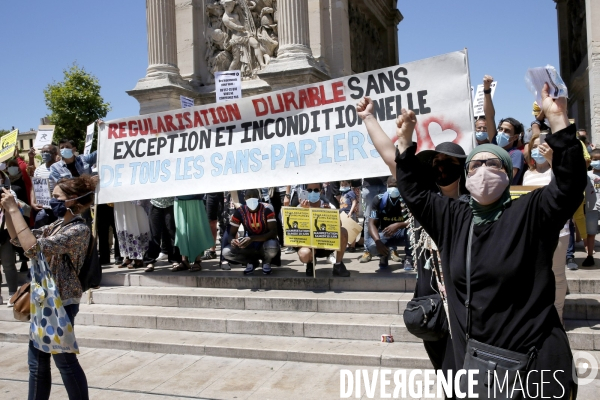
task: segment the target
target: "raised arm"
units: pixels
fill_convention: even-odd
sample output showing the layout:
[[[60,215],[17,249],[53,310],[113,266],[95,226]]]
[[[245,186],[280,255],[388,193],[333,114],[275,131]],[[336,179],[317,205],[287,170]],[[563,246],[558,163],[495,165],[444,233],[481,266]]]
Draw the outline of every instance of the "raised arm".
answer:
[[[497,133],[495,121],[495,110],[492,99],[491,92],[489,93],[484,93],[484,114],[485,116],[489,142],[492,143],[493,138],[495,137]],[[487,91],[491,89],[491,85],[493,81],[493,77],[485,74],[483,81],[484,91]]]
[[[546,83],[542,91],[543,103],[542,107],[553,133],[547,136],[546,141],[553,151],[552,162],[552,168],[555,178],[537,194],[540,198],[537,203],[538,211],[543,223],[558,229],[572,216],[583,200],[583,194],[587,181],[586,166],[580,141],[576,137],[576,126],[569,123],[567,115],[567,98],[552,99],[548,94],[548,87]]]
[[[357,103],[356,109],[359,116],[364,122],[368,132],[376,149],[390,170],[391,174],[396,177],[395,147],[394,145],[388,136],[382,129],[379,123],[373,114],[374,108],[372,100],[370,97],[366,96]]]

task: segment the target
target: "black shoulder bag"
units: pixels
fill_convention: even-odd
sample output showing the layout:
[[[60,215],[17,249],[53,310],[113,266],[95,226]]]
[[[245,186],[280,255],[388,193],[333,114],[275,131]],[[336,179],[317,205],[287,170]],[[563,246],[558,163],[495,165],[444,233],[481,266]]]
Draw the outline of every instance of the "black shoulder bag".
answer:
[[[476,377],[477,382],[472,391],[482,399],[492,398],[499,399],[516,399],[521,397],[522,391],[513,389],[512,387],[521,388],[521,383],[526,381],[526,372],[537,355],[537,349],[533,347],[525,354],[520,353],[485,344],[470,338],[471,312],[470,304],[471,290],[471,264],[472,240],[474,223],[472,222],[470,228],[467,247],[466,270],[467,296],[465,306],[467,310],[466,329],[467,344],[463,370],[478,370]],[[467,375],[462,376],[460,383],[462,393],[468,393],[468,382]],[[520,374],[520,382],[517,382],[517,374]]]

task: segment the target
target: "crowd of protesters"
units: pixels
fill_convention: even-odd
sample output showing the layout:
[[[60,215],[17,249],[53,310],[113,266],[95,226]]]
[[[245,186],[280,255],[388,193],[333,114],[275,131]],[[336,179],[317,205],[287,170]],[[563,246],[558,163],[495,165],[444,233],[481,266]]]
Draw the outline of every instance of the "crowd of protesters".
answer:
[[[484,115],[474,122],[473,142],[476,146],[469,156],[455,143],[442,143],[433,150],[418,153],[410,140],[417,117],[405,111],[398,119],[398,148],[392,143],[373,117],[371,99],[365,98],[356,106],[378,151],[390,169],[390,175],[337,182],[320,182],[227,192],[156,198],[99,205],[95,208],[100,261],[104,265],[113,262],[120,268],[141,269],[151,274],[159,261],[169,261],[171,271],[202,271],[202,261],[218,259],[219,267],[225,271],[237,266],[244,275],[253,274],[258,267],[267,276],[281,266],[281,253],[296,254],[308,276],[314,276],[314,259],[325,258],[333,264],[332,276],[350,277],[343,258],[361,248],[360,263],[379,257],[379,270],[387,270],[390,259],[409,272],[416,268],[418,273],[415,297],[436,293],[444,286],[450,308],[449,323],[455,336],[424,344],[435,368],[460,369],[470,334],[490,344],[525,352],[528,345],[537,346],[536,364],[542,370],[565,346],[562,310],[567,291],[565,267],[574,271],[580,267],[574,262],[574,244],[582,239],[588,255],[581,266],[592,266],[600,209],[600,150],[590,143],[586,131],[564,122],[565,113],[558,101],[532,105],[533,120],[527,130],[518,120],[508,117],[496,122],[490,87],[494,78],[484,76]],[[0,260],[11,296],[18,290],[17,254],[23,271],[27,269],[27,260],[41,250],[47,257],[69,253],[80,268],[94,217],[90,209],[97,180],[95,176],[96,154],[80,155],[71,139],[63,139],[58,143],[30,150],[28,163],[15,153],[14,157],[0,164],[0,183],[3,188],[0,234]],[[348,232],[342,227],[338,251],[285,247],[282,206],[312,208],[334,208],[363,224],[362,238],[349,241]],[[77,313],[81,289],[72,270],[58,256],[50,266],[71,321]],[[49,356],[30,346],[30,371],[35,390],[48,391]],[[54,356],[63,375],[68,391],[81,390],[67,381],[86,382],[75,356]],[[470,282],[465,294],[464,272],[465,244],[473,238],[473,302],[471,324],[471,310],[461,305],[470,294]],[[32,178],[45,178],[53,198],[48,207],[37,203]],[[511,200],[510,185],[544,187],[521,199]],[[428,265],[431,258],[449,279],[439,278]],[[438,245],[416,253],[426,236]],[[560,379],[565,388],[575,387],[569,378]],[[521,286],[528,299],[514,292]],[[579,175],[586,167],[589,171],[584,180]],[[497,326],[507,327],[503,334],[497,334]],[[34,159],[38,152],[42,159],[38,166]],[[539,315],[532,324],[532,314]]]

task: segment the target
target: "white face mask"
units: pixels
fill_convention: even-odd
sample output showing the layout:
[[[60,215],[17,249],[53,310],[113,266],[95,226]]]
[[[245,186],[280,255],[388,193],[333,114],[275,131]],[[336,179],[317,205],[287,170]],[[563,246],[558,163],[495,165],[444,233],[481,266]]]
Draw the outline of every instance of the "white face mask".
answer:
[[[6,163],[2,162],[0,164],[0,171],[4,171],[6,168]]]
[[[257,209],[259,202],[260,201],[256,198],[248,198],[250,199],[246,199],[246,204],[251,211],[253,211]]]
[[[18,174],[19,172],[19,167],[17,166],[10,166],[12,167],[8,167],[7,170],[9,175],[14,176]]]

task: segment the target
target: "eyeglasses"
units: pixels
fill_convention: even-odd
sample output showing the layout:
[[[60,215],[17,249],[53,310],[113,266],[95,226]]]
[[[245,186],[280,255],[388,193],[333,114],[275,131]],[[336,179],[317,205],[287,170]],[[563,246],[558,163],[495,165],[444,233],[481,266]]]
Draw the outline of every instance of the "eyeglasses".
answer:
[[[474,172],[483,165],[484,165],[485,163],[486,167],[498,170],[502,170],[504,166],[503,161],[498,158],[491,158],[493,159],[479,160],[473,160],[466,163],[465,168],[469,174]]]
[[[308,188],[307,187],[306,192],[310,193],[315,192],[320,192],[320,189],[316,189]]]

